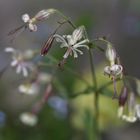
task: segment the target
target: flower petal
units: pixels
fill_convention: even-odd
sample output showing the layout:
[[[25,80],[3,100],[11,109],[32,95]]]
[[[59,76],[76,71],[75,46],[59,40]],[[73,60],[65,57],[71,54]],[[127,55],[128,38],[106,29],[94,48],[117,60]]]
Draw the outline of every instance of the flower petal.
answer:
[[[28,14],[24,14],[23,16],[22,14],[22,19],[25,23],[29,22],[30,18]]]
[[[37,31],[37,26],[35,24],[29,23],[29,27],[30,31],[34,31],[33,32]]]
[[[16,69],[16,73],[19,74],[21,72],[22,68],[21,64],[20,66],[19,64]]]
[[[107,75],[105,74],[110,75],[110,66],[106,66],[104,69],[104,74]]]
[[[17,60],[13,60],[11,63],[12,68],[13,67],[17,65],[18,63],[18,61]]]
[[[57,34],[54,35],[54,36],[57,42],[63,43],[67,43],[65,39],[63,39],[65,38]]]
[[[26,77],[28,76],[28,72],[26,68],[24,67],[22,67],[23,76]]]
[[[11,47],[7,47],[7,49],[6,47],[4,51],[7,52],[14,52],[15,50],[15,49]]]
[[[74,50],[78,52],[82,55],[84,53],[80,50],[75,48]]]
[[[77,58],[78,56],[77,52],[74,50],[73,49],[74,58]]]
[[[81,26],[79,27],[73,31],[72,36],[72,37],[74,40],[76,42],[82,39],[84,30],[84,26]]]

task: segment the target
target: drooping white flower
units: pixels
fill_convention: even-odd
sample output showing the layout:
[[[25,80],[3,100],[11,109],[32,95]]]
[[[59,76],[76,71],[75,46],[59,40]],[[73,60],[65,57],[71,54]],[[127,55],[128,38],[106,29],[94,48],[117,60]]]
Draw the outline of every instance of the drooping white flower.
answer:
[[[23,124],[30,126],[35,126],[37,124],[38,120],[37,116],[34,114],[30,112],[25,112],[21,114],[19,118]]]
[[[73,31],[72,35],[65,35],[61,36],[57,34],[54,35],[54,38],[55,36],[57,42],[61,43],[60,47],[62,48],[65,47],[67,48],[67,50],[63,57],[66,59],[70,54],[71,56],[73,52],[74,58],[77,58],[78,57],[78,53],[83,54],[83,52],[78,48],[84,47],[88,49],[89,49],[88,45],[86,44],[90,41],[89,40],[84,38],[84,26],[81,26],[79,27]]]
[[[38,84],[36,83],[28,83],[26,84],[21,84],[18,88],[19,92],[24,94],[33,95],[39,93],[39,89],[40,89]]]
[[[128,103],[128,107],[127,112],[125,109],[124,111],[124,106],[120,106],[118,110],[118,117],[125,121],[132,123],[138,121],[136,120],[140,119],[140,105],[138,104],[136,104],[135,94],[132,92],[130,92],[129,102]]]
[[[104,69],[104,74],[110,76],[117,77],[115,76],[120,76],[122,73],[123,69],[124,68],[120,65],[115,64],[111,66],[106,66]]]
[[[29,23],[27,24],[29,29],[31,30],[29,31],[35,31],[33,32],[37,31],[37,26],[33,23],[37,20],[34,18],[29,18],[31,17],[27,14],[23,14],[25,15],[22,15],[22,19],[24,22],[25,23]]]
[[[16,73],[18,74],[22,73],[24,77],[27,77],[28,75],[28,70],[32,70],[34,66],[33,67],[33,63],[30,62],[25,59],[29,59],[29,53],[28,56],[26,51],[24,52],[22,52],[11,47],[7,47],[9,48],[5,48],[5,52],[12,53],[12,58],[11,67],[15,67],[16,69]]]
[[[31,31],[35,31],[33,32],[37,31],[37,25],[35,23],[38,21],[42,21],[47,19],[47,17],[48,19],[50,15],[56,12],[56,10],[54,9],[44,9],[40,11],[32,18],[30,18],[30,17],[27,13],[23,15],[22,16],[22,21],[23,19],[24,23],[27,23],[28,27],[30,30]]]
[[[122,118],[122,120],[132,123],[133,123],[138,119],[134,116],[131,116],[123,115]]]
[[[33,17],[31,19],[30,17],[26,12],[23,16],[22,14],[22,19],[25,24],[22,25],[13,30],[11,30],[8,34],[8,35],[12,35],[16,33],[20,33],[22,32],[26,29],[28,28],[29,30],[34,32],[37,31],[37,27],[36,23],[39,21],[42,21],[47,19],[47,17],[48,19],[50,15],[56,12],[60,13],[56,10],[54,9],[45,9],[40,11]],[[19,32],[20,30],[21,32]]]

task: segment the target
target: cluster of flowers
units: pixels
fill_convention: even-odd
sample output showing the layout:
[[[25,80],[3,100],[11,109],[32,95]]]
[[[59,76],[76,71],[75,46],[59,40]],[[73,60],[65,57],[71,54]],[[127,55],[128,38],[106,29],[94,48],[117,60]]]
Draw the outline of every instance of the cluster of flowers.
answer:
[[[118,61],[115,60],[120,59],[117,56],[116,50],[113,48],[112,44],[108,42],[107,45],[106,53],[106,57],[109,61],[110,62],[110,66],[106,66],[104,69],[104,74],[109,76],[113,80],[114,86],[114,94],[113,98],[114,98],[118,99],[119,105],[118,113],[118,117],[128,122],[134,122],[138,119],[140,119],[140,104],[138,104],[136,103],[136,99],[137,93],[136,95],[134,91],[132,91],[133,88],[127,85],[125,81],[129,82],[129,77],[127,80],[127,76],[123,74],[123,68],[121,64],[120,65]],[[116,85],[116,79],[118,78],[122,79],[124,86],[122,88],[120,95],[117,94]],[[139,84],[138,79],[134,78],[135,83],[136,81],[136,85],[138,88]],[[126,106],[126,103],[128,103],[128,106]]]
[[[23,123],[32,126],[36,124],[38,119],[37,118],[37,114],[40,110],[50,95],[52,91],[52,86],[51,82],[52,80],[52,76],[48,74],[44,73],[38,72],[37,66],[32,63],[31,60],[35,56],[36,52],[32,50],[27,50],[24,52],[11,47],[7,47],[9,48],[5,48],[5,52],[11,53],[12,55],[12,59],[11,66],[15,68],[16,69],[16,73],[18,74],[22,73],[24,77],[28,77],[30,72],[33,73],[33,75],[30,81],[20,85],[18,89],[22,93],[28,94],[32,95],[39,92],[40,91],[40,87],[42,83],[48,83],[43,97],[33,108],[31,112],[25,112],[21,114],[20,118]],[[42,56],[45,56],[51,48],[54,41],[60,43],[60,48],[66,48],[66,51],[63,56],[63,60],[59,62],[59,66],[63,66],[69,56],[74,56],[72,57],[77,58],[79,53],[80,55],[84,54],[83,53],[79,48],[83,48],[90,49],[90,45],[89,44],[91,43],[86,34],[86,30],[84,26],[80,26],[77,28],[67,19],[63,16],[64,22],[58,22],[59,25],[54,32],[53,32],[45,43],[43,47],[40,52]],[[123,78],[124,77],[122,65],[116,60],[120,59],[118,57],[115,49],[110,42],[106,41],[107,43],[107,48],[105,54],[109,62],[109,66],[104,67],[104,74],[108,76],[113,80],[114,90],[114,94],[113,98],[114,98],[118,99],[119,103],[119,111],[118,116],[123,119],[127,121],[133,122],[137,120],[135,119],[140,117],[140,111],[139,113],[140,105],[135,104],[135,95],[134,93],[130,93],[129,102],[129,115],[124,115],[124,106],[128,98],[128,92],[126,86],[123,89],[120,95],[118,97],[116,86],[116,79],[119,78]],[[24,14],[22,17],[24,24],[16,29],[11,31],[8,35],[13,35],[19,31],[22,30],[28,29],[33,32],[37,31],[37,26],[36,24],[41,21],[43,21],[47,19],[53,14],[60,14],[59,10],[53,9],[49,9],[45,10],[45,9],[40,11],[32,18],[30,18],[28,14]],[[58,29],[65,23],[70,23],[74,29],[71,35],[61,35],[57,34]],[[105,41],[102,38],[101,41]]]

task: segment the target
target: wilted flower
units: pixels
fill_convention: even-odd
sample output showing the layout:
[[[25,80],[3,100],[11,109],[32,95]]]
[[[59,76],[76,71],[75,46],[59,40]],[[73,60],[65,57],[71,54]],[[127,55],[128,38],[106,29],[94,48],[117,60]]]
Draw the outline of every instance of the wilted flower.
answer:
[[[20,117],[21,122],[26,125],[31,126],[35,126],[37,123],[38,119],[36,115],[30,112],[25,112],[21,114]]]
[[[106,55],[107,58],[110,62],[111,66],[115,64],[116,55],[116,51],[115,50],[110,43],[107,44]]]
[[[25,84],[21,84],[18,88],[19,92],[22,93],[30,95],[33,95],[38,93],[40,88],[38,84],[36,83],[27,83]]]
[[[65,47],[67,48],[67,50],[63,57],[64,59],[68,58],[69,55],[72,55],[72,53],[74,54],[74,58],[77,58],[78,57],[78,53],[82,54],[84,53],[80,50],[79,49],[80,47],[84,47],[88,49],[89,49],[88,45],[86,44],[90,41],[89,40],[84,38],[84,28],[85,30],[84,26],[81,26],[79,27],[73,31],[72,35],[65,35],[61,36],[57,34],[54,35],[54,36],[56,39],[56,41],[61,43],[60,47],[62,48]]]
[[[30,55],[29,57],[29,53],[28,50],[24,52],[22,52],[13,48],[9,47],[5,49],[5,52],[12,53],[12,60],[11,65],[12,67],[16,67],[16,72],[17,74],[22,73],[23,73],[23,76],[26,77],[28,76],[28,70],[32,70],[34,66],[32,65],[34,64],[26,60],[32,57],[32,53],[30,52],[31,57]]]

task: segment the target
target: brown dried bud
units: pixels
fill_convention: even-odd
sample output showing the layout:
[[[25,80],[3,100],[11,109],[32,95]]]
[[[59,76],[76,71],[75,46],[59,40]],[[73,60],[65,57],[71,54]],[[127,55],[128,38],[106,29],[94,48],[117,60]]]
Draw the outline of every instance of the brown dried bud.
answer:
[[[52,34],[47,41],[45,43],[42,49],[41,50],[41,55],[44,56],[48,53],[49,50],[52,46],[52,44],[54,40],[54,36]]]
[[[126,87],[123,87],[121,93],[119,97],[119,106],[124,106],[127,100],[128,96],[128,91]]]

